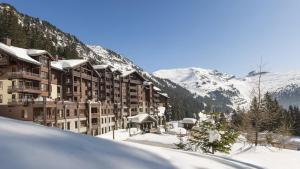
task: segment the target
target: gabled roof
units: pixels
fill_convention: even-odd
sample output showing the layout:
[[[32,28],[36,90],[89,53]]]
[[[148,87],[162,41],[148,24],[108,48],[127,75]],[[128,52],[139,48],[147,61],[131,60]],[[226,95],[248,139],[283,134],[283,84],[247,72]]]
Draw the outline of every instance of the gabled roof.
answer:
[[[16,58],[23,61],[38,65],[41,65],[41,63],[34,59],[30,57],[31,56],[27,53],[31,53],[30,54],[32,53],[30,50],[22,48],[15,47],[13,46],[9,46],[2,43],[0,43],[0,50],[2,50],[10,55],[11,55]],[[29,51],[31,52],[28,52]]]
[[[112,72],[119,72],[121,75],[122,73],[123,72],[118,69],[113,67],[111,68]]]
[[[48,52],[45,50],[32,49],[28,49],[27,52],[28,55],[33,56],[46,55],[50,56],[51,59],[54,60],[53,56]]]
[[[157,120],[148,114],[147,113],[143,113],[141,114],[140,114],[133,116],[127,118],[129,119],[131,123],[140,123],[138,124],[142,123],[148,119],[149,119],[154,122],[157,122]]]
[[[158,92],[158,94],[164,97],[169,98],[168,94],[166,93],[162,93]]]
[[[143,84],[148,86],[153,84],[153,83],[149,81],[145,81],[144,83],[143,81]]]
[[[62,70],[66,68],[72,68],[87,62],[87,60],[83,59],[72,59],[68,60],[64,60],[52,61],[51,64],[52,67],[57,69]]]
[[[156,91],[161,91],[161,89],[155,86],[152,88]]]
[[[97,70],[98,69],[103,69],[110,68],[111,70],[112,66],[108,65],[94,65],[93,68]]]
[[[121,71],[122,75],[120,76],[125,77],[137,71],[133,70],[124,70],[126,71]]]
[[[142,79],[145,81],[146,80],[140,73],[135,70],[128,70],[124,71],[121,71],[122,75],[120,76],[125,77],[127,76],[135,73],[136,74]]]

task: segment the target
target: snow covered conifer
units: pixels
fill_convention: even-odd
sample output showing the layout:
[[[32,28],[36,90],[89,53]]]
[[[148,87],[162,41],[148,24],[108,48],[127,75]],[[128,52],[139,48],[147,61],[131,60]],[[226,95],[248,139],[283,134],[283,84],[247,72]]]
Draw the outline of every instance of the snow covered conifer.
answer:
[[[193,128],[191,133],[191,137],[189,140],[191,144],[195,146],[196,149],[199,149],[206,153],[210,153],[214,154],[216,151],[221,152],[228,153],[231,149],[232,144],[236,142],[235,141],[238,135],[236,131],[228,127],[230,126],[225,123],[222,123],[219,121],[220,115],[219,113],[215,113],[206,120],[199,123],[199,125]]]

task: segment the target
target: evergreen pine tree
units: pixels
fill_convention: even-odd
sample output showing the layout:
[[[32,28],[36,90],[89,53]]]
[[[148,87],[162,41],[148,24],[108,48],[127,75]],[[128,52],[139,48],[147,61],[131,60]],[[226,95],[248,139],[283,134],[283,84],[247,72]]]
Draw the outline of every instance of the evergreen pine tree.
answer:
[[[202,121],[198,126],[193,128],[191,133],[191,137],[189,140],[191,145],[192,144],[196,149],[200,148],[203,152],[207,153],[211,153],[213,154],[218,151],[219,152],[229,153],[231,149],[232,144],[235,143],[238,133],[233,129],[228,127],[230,126],[225,123],[221,123],[220,120],[220,114],[218,113],[214,113],[211,118],[205,121]],[[217,121],[213,120],[217,118]]]

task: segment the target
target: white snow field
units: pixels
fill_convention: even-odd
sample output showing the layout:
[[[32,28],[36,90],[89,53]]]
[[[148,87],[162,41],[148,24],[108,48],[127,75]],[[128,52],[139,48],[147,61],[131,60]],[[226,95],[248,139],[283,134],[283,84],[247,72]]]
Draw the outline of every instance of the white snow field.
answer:
[[[127,140],[123,136],[123,140],[133,142],[140,143],[139,148],[152,152],[156,154],[163,154],[163,157],[171,158],[172,164],[181,168],[180,164],[187,166],[190,168],[195,168],[194,165],[198,166],[198,162],[193,162],[194,158],[188,159],[183,162],[180,158],[186,159],[182,155],[182,153],[186,155],[187,154],[198,157],[204,158],[208,158],[223,161],[221,160],[229,161],[228,160],[241,167],[242,168],[256,168],[283,169],[281,168],[299,169],[300,151],[289,150],[285,149],[280,149],[271,147],[259,146],[256,147],[250,144],[247,144],[244,139],[239,138],[238,142],[233,145],[232,150],[229,154],[220,153],[216,153],[216,155],[209,155],[198,153],[183,151],[176,150],[172,149],[164,149],[160,147],[174,147],[174,144],[179,142],[179,138],[175,135],[165,134],[156,134],[146,133],[148,134],[136,135],[131,137],[127,137]],[[102,136],[101,137],[112,139],[112,137]],[[297,140],[300,138],[296,138],[292,140]],[[204,168],[210,168],[205,165]],[[136,147],[138,145],[132,144]],[[154,147],[153,145],[157,146],[159,147]],[[234,163],[238,161],[238,164]],[[229,166],[223,166],[224,168]],[[243,164],[247,166],[241,165]],[[183,139],[186,140],[186,138]],[[180,152],[180,154],[177,153]]]
[[[59,129],[45,127],[33,123],[14,120],[0,117],[0,168],[3,169],[51,169],[55,168],[70,169],[121,169],[182,169],[218,168],[216,169],[231,168],[299,168],[300,152],[288,150],[283,150],[262,148],[258,147],[255,151],[250,151],[246,148],[242,150],[237,154],[227,156],[221,155],[209,155],[166,148],[152,146],[123,141],[114,141],[63,131]],[[147,140],[149,136],[153,141],[155,137],[163,137],[159,139],[155,139],[156,142],[172,143],[172,140],[177,141],[174,136],[146,134],[142,136],[137,135],[132,137],[142,137]]]

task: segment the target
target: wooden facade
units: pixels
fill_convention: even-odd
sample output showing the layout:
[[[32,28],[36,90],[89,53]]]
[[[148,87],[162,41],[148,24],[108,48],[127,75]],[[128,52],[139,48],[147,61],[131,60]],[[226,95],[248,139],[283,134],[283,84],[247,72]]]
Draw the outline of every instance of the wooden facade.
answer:
[[[46,51],[24,49],[11,46],[7,44],[0,43],[0,116],[8,117],[21,120],[31,121],[48,126],[55,127],[75,132],[93,135],[99,135],[110,131],[114,129],[124,128],[128,127],[127,118],[141,113],[147,113],[154,116],[160,103],[160,97],[158,92],[154,88],[153,84],[147,81],[142,75],[135,71],[120,71],[105,65],[93,65],[86,60],[81,59],[65,60],[58,60],[54,58]]]

